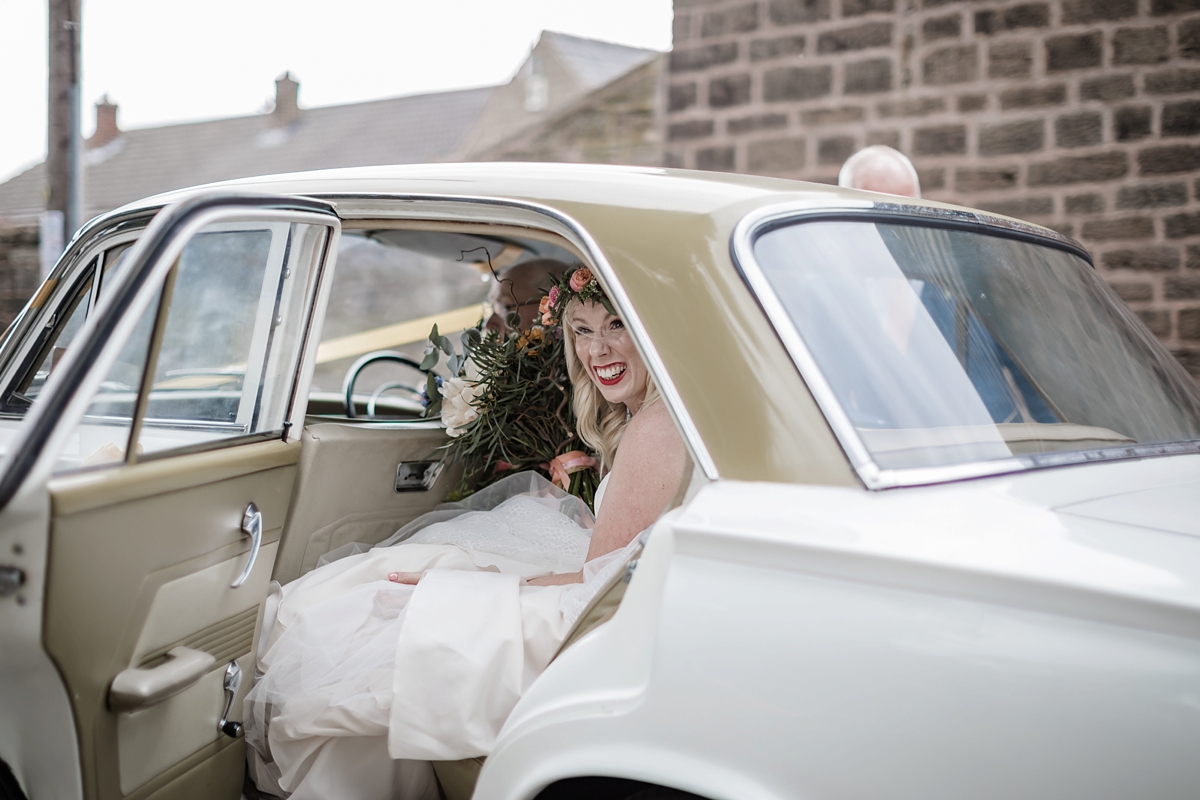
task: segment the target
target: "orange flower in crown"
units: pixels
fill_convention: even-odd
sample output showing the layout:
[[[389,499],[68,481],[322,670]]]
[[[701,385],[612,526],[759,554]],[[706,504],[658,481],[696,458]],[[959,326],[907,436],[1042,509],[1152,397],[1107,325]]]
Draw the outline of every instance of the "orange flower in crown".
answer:
[[[592,274],[589,269],[585,267],[581,267],[572,273],[569,279],[569,286],[574,293],[581,293],[594,279]]]

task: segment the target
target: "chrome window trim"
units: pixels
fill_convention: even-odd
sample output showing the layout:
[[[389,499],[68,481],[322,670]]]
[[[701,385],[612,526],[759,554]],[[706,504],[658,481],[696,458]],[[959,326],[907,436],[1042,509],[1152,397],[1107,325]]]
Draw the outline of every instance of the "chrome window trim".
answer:
[[[878,202],[867,208],[860,203],[830,204],[817,208],[790,202],[759,208],[743,217],[735,227],[730,244],[732,261],[758,302],[813,395],[855,471],[868,489],[877,490],[935,484],[1069,465],[1200,452],[1200,441],[1139,445],[1099,450],[1058,452],[933,467],[896,469],[881,468],[873,459],[753,255],[753,245],[759,235],[784,224],[825,220],[884,220],[981,232],[1061,249],[1078,256],[1094,267],[1091,257],[1082,246],[1069,237],[1024,223],[965,210],[911,206],[906,204]]]
[[[565,213],[535,202],[480,196],[395,193],[327,193],[313,192],[304,196],[333,203],[341,219],[388,218],[435,222],[462,221],[536,227],[562,236],[579,249],[592,263],[621,317],[633,332],[639,350],[691,452],[693,459],[710,481],[719,477],[715,463],[697,429],[631,301],[597,243],[580,223]],[[500,215],[487,216],[488,209],[524,212],[554,222],[556,226],[532,225],[533,220]],[[369,203],[376,201],[394,203],[398,206],[384,214],[377,208],[355,208],[354,201]],[[447,215],[446,205],[460,206]]]

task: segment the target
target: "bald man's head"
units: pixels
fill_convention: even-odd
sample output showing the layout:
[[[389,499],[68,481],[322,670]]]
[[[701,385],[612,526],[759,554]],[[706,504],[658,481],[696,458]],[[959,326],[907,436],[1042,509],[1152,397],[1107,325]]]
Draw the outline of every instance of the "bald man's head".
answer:
[[[851,156],[844,164],[839,175],[838,186],[916,198],[921,197],[918,175],[910,160],[902,153],[888,146],[876,145],[863,149]]]
[[[569,268],[567,264],[551,259],[537,259],[516,264],[499,271],[498,276],[489,289],[488,300],[494,310],[485,327],[501,333],[507,331],[506,319],[509,313],[517,313],[520,319],[518,326],[524,330],[537,321],[539,302],[552,283],[551,276],[559,277]]]

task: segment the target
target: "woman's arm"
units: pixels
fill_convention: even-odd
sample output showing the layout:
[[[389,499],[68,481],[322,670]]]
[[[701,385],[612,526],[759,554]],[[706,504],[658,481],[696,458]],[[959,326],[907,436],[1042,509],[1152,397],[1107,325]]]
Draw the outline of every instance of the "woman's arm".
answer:
[[[618,449],[605,494],[602,508],[592,533],[587,561],[626,546],[636,535],[650,526],[665,509],[678,490],[686,457],[684,445],[663,402],[658,401],[645,408],[631,420]],[[537,585],[554,585],[582,581],[582,572],[536,578],[528,582]]]

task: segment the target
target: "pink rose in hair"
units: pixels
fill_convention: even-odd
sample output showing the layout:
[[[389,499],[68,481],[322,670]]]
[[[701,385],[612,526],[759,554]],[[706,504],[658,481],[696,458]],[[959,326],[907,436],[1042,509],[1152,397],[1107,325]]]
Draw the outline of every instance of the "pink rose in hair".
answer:
[[[552,308],[557,306],[560,292],[558,286],[553,286],[549,291],[548,298],[549,304]]]
[[[578,293],[593,280],[592,274],[588,268],[582,267],[574,272],[570,278],[569,284],[572,291]]]

